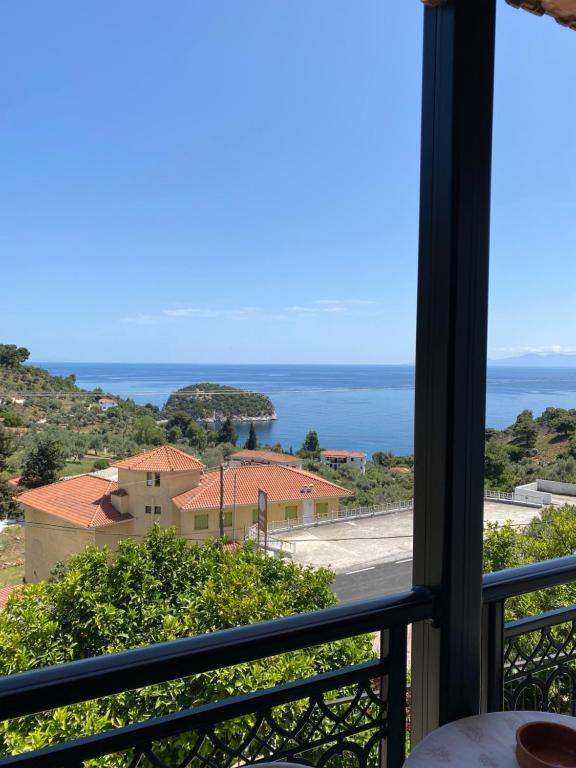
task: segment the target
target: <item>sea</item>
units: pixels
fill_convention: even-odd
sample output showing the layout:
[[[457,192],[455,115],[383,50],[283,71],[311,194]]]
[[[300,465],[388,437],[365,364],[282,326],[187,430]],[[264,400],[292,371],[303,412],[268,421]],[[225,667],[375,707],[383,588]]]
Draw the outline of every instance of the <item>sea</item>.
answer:
[[[208,382],[228,385],[266,394],[272,399],[278,416],[277,421],[255,425],[260,443],[281,444],[284,449],[299,450],[307,431],[317,430],[322,447],[363,451],[371,455],[377,450],[406,455],[413,452],[414,406],[414,367],[406,365],[264,365],[189,364],[34,362],[57,376],[76,374],[78,386],[88,389],[100,387],[104,392],[131,399],[140,404],[151,403],[161,407],[173,391],[193,383]],[[537,416],[548,406],[576,408],[576,368],[536,368],[505,366],[488,367],[487,386],[487,426],[502,428],[513,423],[520,410],[531,409]],[[238,425],[239,444],[245,440],[250,425]]]

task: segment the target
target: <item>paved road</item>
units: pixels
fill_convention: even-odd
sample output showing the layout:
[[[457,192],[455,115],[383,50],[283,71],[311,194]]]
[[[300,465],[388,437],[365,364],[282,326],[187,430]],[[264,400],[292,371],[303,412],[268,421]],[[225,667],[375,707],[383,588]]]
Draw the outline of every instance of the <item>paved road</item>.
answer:
[[[364,568],[360,566],[347,573],[341,573],[337,575],[333,585],[333,589],[338,597],[340,603],[347,603],[367,598],[385,595],[410,589],[412,581],[412,559],[393,562],[387,562]]]

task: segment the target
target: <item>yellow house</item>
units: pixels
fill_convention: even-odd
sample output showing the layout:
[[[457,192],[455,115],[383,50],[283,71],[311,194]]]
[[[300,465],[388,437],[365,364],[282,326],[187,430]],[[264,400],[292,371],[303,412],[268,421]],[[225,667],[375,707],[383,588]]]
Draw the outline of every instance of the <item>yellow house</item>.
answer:
[[[268,520],[276,521],[300,518],[312,521],[318,516],[338,510],[339,498],[352,496],[352,492],[311,473],[289,466],[256,464],[225,468],[221,479],[220,470],[204,471],[204,466],[198,459],[170,446],[165,446],[116,462],[118,482],[92,475],[82,475],[24,492],[18,496],[25,518],[25,576],[27,583],[47,579],[55,564],[84,549],[86,545],[107,546],[114,550],[121,539],[133,537],[141,538],[154,524],[173,528],[188,540],[200,542],[220,535],[220,493],[224,494],[224,534],[232,540],[242,540],[257,518],[257,499],[260,488],[268,494]]]

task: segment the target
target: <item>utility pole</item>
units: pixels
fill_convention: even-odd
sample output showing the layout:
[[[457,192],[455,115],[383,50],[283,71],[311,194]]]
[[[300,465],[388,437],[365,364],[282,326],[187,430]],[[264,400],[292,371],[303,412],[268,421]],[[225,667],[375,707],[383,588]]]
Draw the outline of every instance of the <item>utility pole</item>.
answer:
[[[220,498],[219,517],[219,521],[220,537],[224,539],[224,466],[225,465],[221,464],[220,469]]]

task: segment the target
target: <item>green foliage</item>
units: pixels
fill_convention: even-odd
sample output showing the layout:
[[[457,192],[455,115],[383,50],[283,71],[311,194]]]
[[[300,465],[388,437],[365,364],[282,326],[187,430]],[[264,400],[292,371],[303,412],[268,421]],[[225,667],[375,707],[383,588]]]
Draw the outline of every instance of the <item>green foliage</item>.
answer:
[[[242,418],[247,419],[261,417],[273,418],[275,414],[274,407],[270,398],[263,394],[250,392],[237,388],[211,383],[199,383],[179,389],[169,397],[165,407],[166,413],[184,412],[190,415],[195,421],[213,421],[220,422],[228,418]]]
[[[503,525],[487,524],[485,528],[484,551],[484,568],[485,572],[571,555],[576,551],[576,506],[567,505],[558,508],[547,507],[522,530],[513,527],[510,522]],[[516,619],[576,603],[576,583],[569,583],[508,600],[506,604],[506,614],[508,619]]]
[[[507,448],[504,444],[498,441],[492,440],[486,445],[485,460],[485,481],[487,487],[503,491],[510,491],[514,488],[516,479]]]
[[[9,466],[9,459],[12,454],[14,447],[13,440],[11,434],[0,425],[0,475],[8,470]]]
[[[54,482],[57,478],[59,470],[63,468],[66,458],[66,454],[62,444],[49,435],[39,438],[28,454],[24,463],[20,484],[28,488],[37,487]]]
[[[4,480],[0,479],[0,519],[15,518],[20,516],[20,511],[19,506],[14,499],[17,491]]]
[[[203,451],[208,442],[208,434],[207,430],[193,420],[190,420],[185,431],[185,435],[191,448],[199,452]]]
[[[133,438],[135,442],[142,446],[157,446],[162,444],[164,437],[163,430],[157,426],[153,416],[149,415],[144,415],[135,422],[133,433]]]
[[[576,430],[576,417],[571,411],[563,411],[563,412],[556,414],[553,419],[549,421],[549,425],[556,433],[565,438],[571,435],[573,435]]]
[[[24,347],[18,347],[13,344],[0,344],[0,366],[9,367],[16,367],[25,362],[29,358],[30,354],[29,350]]]
[[[318,434],[317,432],[312,430],[308,432],[304,440],[301,451],[308,454],[313,453],[319,453],[320,449],[320,444]]]
[[[154,528],[144,541],[124,540],[114,560],[108,551],[91,547],[54,570],[52,581],[29,586],[18,600],[11,600],[0,614],[0,674],[7,674],[145,645],[199,634],[334,605],[336,599],[328,587],[334,575],[325,569],[314,570],[260,555],[249,544],[231,553],[225,553],[221,542],[214,541],[202,546],[191,545],[171,531]],[[361,637],[290,653],[129,692],[4,723],[1,727],[4,754],[12,754],[135,722],[359,662],[374,657],[369,637]],[[185,734],[158,746],[158,758],[179,765],[192,738]],[[252,719],[247,717],[219,726],[218,733],[230,744],[251,725]],[[125,766],[124,755],[94,764]],[[290,717],[301,712],[306,702],[291,704]]]
[[[535,446],[538,433],[538,426],[534,421],[532,411],[528,410],[523,410],[518,416],[511,430],[513,434],[516,444],[528,450],[532,450]]]
[[[223,423],[218,431],[217,436],[217,443],[226,443],[231,444],[235,446],[237,442],[237,433],[231,418],[229,416]]]
[[[110,462],[106,459],[97,459],[93,464],[93,470],[96,471],[107,469],[110,465]]]
[[[250,450],[256,450],[258,447],[258,443],[256,431],[253,423],[251,423],[248,437],[245,443],[244,448]]]
[[[4,411],[0,413],[0,418],[2,418],[2,425],[5,427],[20,427],[25,426],[25,422],[21,415],[15,412],[11,411]]]

